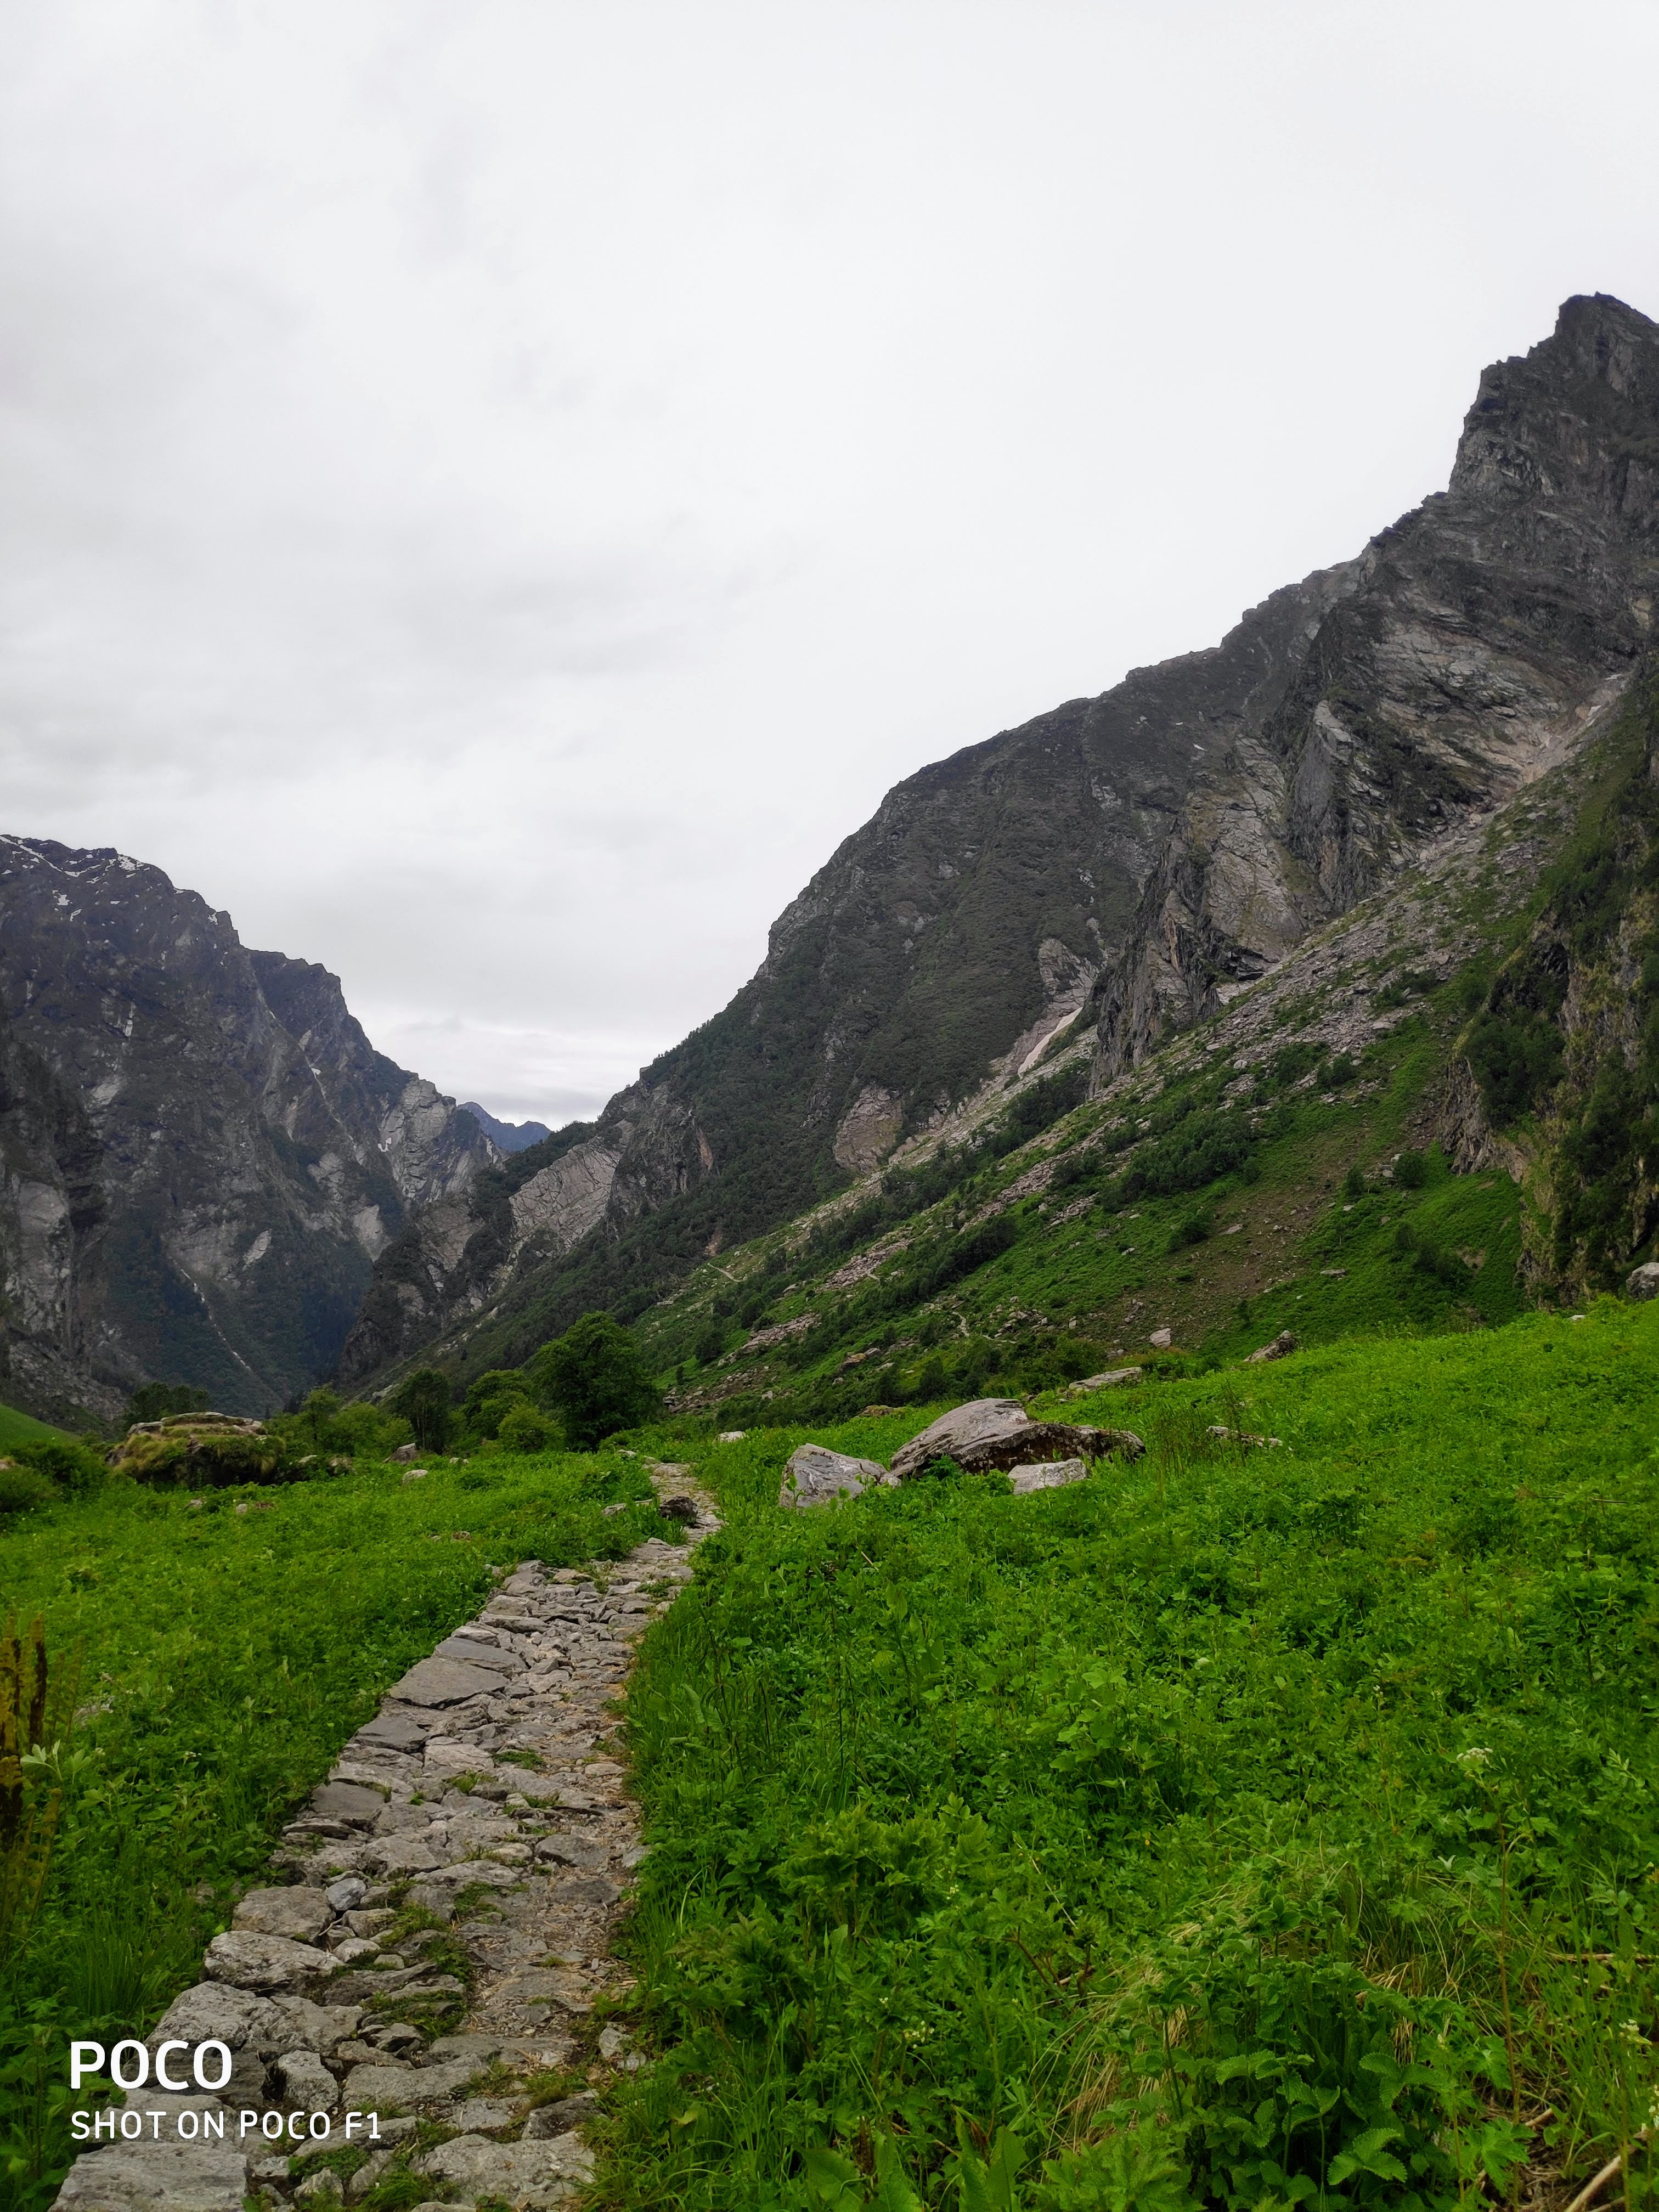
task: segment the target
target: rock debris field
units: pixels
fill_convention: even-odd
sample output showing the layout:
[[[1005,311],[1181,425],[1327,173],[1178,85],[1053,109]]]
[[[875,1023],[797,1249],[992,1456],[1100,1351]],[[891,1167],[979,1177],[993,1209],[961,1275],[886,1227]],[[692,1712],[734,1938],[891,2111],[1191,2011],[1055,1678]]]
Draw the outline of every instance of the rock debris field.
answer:
[[[652,1539],[614,1566],[547,1573],[534,1561],[519,1565],[478,1616],[409,1670],[351,1741],[272,1856],[283,1885],[249,1892],[206,1953],[201,1981],[179,1996],[147,2039],[150,2085],[126,2091],[127,2134],[80,2154],[56,2200],[63,2212],[237,2212],[249,2197],[277,2206],[361,2201],[397,2165],[430,2182],[429,2203],[539,2208],[562,2203],[592,2176],[580,2128],[607,2069],[638,2063],[617,2027],[592,2032],[594,2001],[627,1992],[627,1972],[611,1957],[611,1932],[644,1848],[611,1740],[620,1724],[613,1709],[641,1634],[690,1577],[696,1542],[719,1522],[681,1467],[653,1466],[653,1480],[689,1524],[684,1544]],[[194,2045],[216,2039],[234,2054],[231,2076],[217,2092],[170,2094],[155,2087],[154,2055],[168,2039],[191,2047],[167,2063],[187,2079]],[[345,2181],[320,2166],[292,2180],[289,2160],[343,2147],[353,2113],[351,2142],[370,2154]],[[434,2033],[465,1999],[459,2027]]]

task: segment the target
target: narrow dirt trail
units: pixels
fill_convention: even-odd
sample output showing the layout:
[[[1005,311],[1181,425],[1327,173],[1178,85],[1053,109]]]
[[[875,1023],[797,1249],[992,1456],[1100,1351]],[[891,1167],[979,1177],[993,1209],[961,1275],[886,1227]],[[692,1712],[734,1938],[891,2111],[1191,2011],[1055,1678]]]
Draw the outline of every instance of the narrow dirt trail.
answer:
[[[691,1578],[698,1542],[719,1523],[712,1500],[681,1467],[647,1462],[659,1498],[684,1522],[684,1542],[651,1539],[618,1562],[549,1572],[526,1561],[504,1580],[483,1611],[409,1671],[349,1742],[272,1857],[289,1884],[249,1893],[207,1951],[202,1982],[179,1996],[147,2041],[152,2056],[165,2040],[224,2042],[234,2056],[231,2078],[216,2094],[129,2092],[143,2133],[82,2154],[57,2200],[73,2212],[241,2212],[246,2197],[325,2212],[343,2186],[328,2170],[290,2180],[289,2156],[343,2145],[349,2124],[371,2156],[343,2185],[345,2203],[358,2203],[398,2164],[410,2166],[452,2209],[484,2199],[538,2212],[572,2197],[593,2170],[580,2130],[607,2069],[636,2063],[616,2027],[592,2033],[593,2005],[629,1986],[611,1942],[642,1850],[639,1808],[624,1792],[616,1707],[641,1635]],[[434,2035],[432,2027],[465,1991],[467,2008],[459,2027]],[[568,2093],[548,2102],[528,2081],[561,2073]],[[423,2121],[453,2131],[435,2146]],[[219,2115],[223,2136],[202,2139]]]

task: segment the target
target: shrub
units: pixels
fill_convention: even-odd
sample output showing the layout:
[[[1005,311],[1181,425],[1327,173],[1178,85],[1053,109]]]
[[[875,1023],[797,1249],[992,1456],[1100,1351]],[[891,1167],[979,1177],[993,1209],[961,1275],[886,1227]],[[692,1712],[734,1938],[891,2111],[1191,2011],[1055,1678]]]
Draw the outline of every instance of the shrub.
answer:
[[[1421,1152],[1408,1149],[1399,1155],[1394,1164],[1394,1180],[1396,1185],[1404,1188],[1419,1189],[1424,1187],[1428,1178],[1428,1161]]]
[[[1353,1202],[1362,1199],[1366,1195],[1367,1185],[1364,1173],[1357,1162],[1347,1170],[1342,1188],[1346,1199]]]
[[[1191,1213],[1170,1231],[1166,1248],[1167,1251],[1172,1254],[1207,1241],[1212,1231],[1212,1218],[1205,1212]]]
[[[725,1347],[726,1331],[718,1323],[711,1322],[700,1332],[693,1346],[693,1356],[699,1366],[708,1366],[719,1358]]]
[[[0,1516],[9,1516],[34,1509],[50,1501],[56,1493],[52,1480],[34,1468],[7,1462],[0,1462]]]
[[[11,1455],[21,1464],[42,1475],[58,1488],[71,1495],[87,1495],[102,1486],[108,1475],[107,1465],[100,1453],[77,1440],[55,1437],[28,1441],[14,1447]]]
[[[528,1454],[547,1450],[556,1441],[555,1425],[547,1416],[526,1401],[514,1404],[501,1420],[498,1433],[501,1444],[508,1451]]]

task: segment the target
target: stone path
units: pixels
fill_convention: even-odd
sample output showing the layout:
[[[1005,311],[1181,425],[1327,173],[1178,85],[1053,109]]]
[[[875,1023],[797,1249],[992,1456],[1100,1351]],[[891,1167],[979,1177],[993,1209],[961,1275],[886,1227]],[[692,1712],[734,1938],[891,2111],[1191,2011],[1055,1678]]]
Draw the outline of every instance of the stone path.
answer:
[[[573,2196],[592,2171],[580,2130],[608,2069],[636,2063],[616,2027],[594,2031],[593,2002],[629,1987],[609,1941],[641,1849],[639,1820],[611,1741],[621,1724],[612,1708],[642,1632],[690,1577],[696,1544],[719,1521],[684,1468],[650,1464],[659,1497],[690,1516],[684,1545],[652,1539],[617,1565],[547,1573],[530,1561],[506,1578],[483,1612],[409,1671],[351,1741],[272,1858],[289,1882],[246,1894],[205,1956],[203,1981],[177,1999],[147,2042],[221,2040],[234,2052],[233,2075],[216,2094],[128,2092],[144,2132],[81,2154],[58,2197],[64,2212],[240,2212],[250,2194],[276,2208],[338,2198],[331,2172],[289,2182],[289,2157],[323,2144],[268,2141],[285,2112],[329,2113],[337,2148],[351,2112],[380,2114],[371,2158],[343,2185],[347,2203],[357,2202],[397,2163],[410,2165],[452,2208],[486,2199],[537,2212]],[[225,2115],[223,2139],[200,2140],[204,2114]],[[465,1994],[460,2026],[440,2035],[434,2027]],[[453,2131],[436,2147],[417,2131],[424,2120]]]

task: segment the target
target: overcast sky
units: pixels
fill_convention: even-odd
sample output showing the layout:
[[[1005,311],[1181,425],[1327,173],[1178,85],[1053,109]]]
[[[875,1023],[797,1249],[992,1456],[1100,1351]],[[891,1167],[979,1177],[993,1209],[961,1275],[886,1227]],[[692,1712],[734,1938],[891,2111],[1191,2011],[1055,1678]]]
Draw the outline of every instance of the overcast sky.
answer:
[[[1481,365],[1543,337],[1567,294],[1605,289],[1659,315],[1659,7],[1634,4],[1055,0],[0,0],[0,830],[121,847],[230,910],[246,941],[327,963],[381,1049],[511,1118],[582,1115],[728,998],[763,957],[768,922],[900,776],[1143,664],[1210,643],[1271,588],[1342,556],[1443,481]]]

